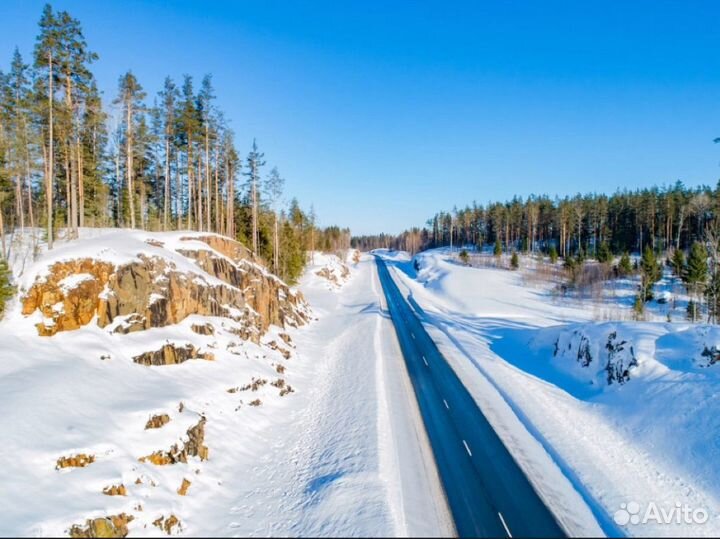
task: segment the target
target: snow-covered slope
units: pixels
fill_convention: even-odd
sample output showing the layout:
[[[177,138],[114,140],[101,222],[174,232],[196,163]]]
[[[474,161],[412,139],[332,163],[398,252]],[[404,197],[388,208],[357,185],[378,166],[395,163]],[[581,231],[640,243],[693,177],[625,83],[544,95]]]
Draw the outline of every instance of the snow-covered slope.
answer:
[[[217,250],[232,245],[204,234],[115,231],[93,238],[64,243],[31,264],[25,264],[19,279],[20,294],[0,324],[0,429],[3,433],[0,503],[0,529],[4,535],[63,535],[71,528],[104,525],[87,519],[124,515],[132,517],[128,528],[135,534],[158,534],[160,529],[193,533],[214,528],[213,514],[203,515],[215,495],[232,485],[249,455],[262,450],[264,433],[274,421],[294,407],[295,354],[289,330],[307,317],[309,311],[301,299],[287,300],[296,294],[248,257]],[[265,319],[253,306],[253,298],[267,282],[276,285],[266,292],[288,311],[286,329]],[[144,296],[152,303],[167,302],[167,314],[118,331],[130,317],[146,317],[144,309],[134,313],[123,310]],[[206,272],[199,251],[258,282],[241,290],[221,272]],[[104,262],[103,274],[69,272],[55,283],[58,273],[84,260],[87,268]],[[182,308],[175,304],[185,291],[166,284],[177,279],[199,296]],[[205,294],[210,305],[224,294],[219,290],[231,290],[238,302],[207,310],[201,296]],[[108,314],[104,325],[99,308],[106,300],[119,310]],[[131,269],[133,286],[128,289],[119,276],[127,268]],[[136,271],[150,262],[159,270],[155,275]],[[63,325],[52,337],[44,330],[63,320]],[[104,279],[95,289],[84,287],[86,283]],[[118,518],[115,523],[121,528],[129,518]]]
[[[84,533],[153,536],[166,533],[199,536],[323,536],[451,535],[452,527],[392,329],[379,296],[374,264],[370,257],[317,255],[295,291],[265,271],[242,246],[214,235],[86,229],[79,240],[62,241],[48,254],[41,243],[34,254],[28,238],[15,237],[11,257],[21,293],[0,323],[0,461],[0,535],[53,536]],[[327,267],[340,270],[337,287],[317,272]]]
[[[554,463],[596,518],[605,533],[637,535],[717,535],[720,531],[720,449],[714,439],[720,430],[720,364],[720,333],[718,328],[684,323],[638,322],[592,322],[598,310],[589,302],[565,301],[551,294],[551,285],[532,281],[521,273],[499,269],[465,267],[450,259],[448,251],[434,250],[416,256],[416,264],[394,255],[394,275],[401,287],[418,304],[427,327],[491,421],[539,489],[553,503],[550,487],[560,483],[550,480],[548,461]],[[708,512],[708,522],[634,523],[622,519],[628,503],[638,503],[641,520],[650,505],[666,512],[682,507]],[[533,444],[538,444],[544,455],[532,451]]]

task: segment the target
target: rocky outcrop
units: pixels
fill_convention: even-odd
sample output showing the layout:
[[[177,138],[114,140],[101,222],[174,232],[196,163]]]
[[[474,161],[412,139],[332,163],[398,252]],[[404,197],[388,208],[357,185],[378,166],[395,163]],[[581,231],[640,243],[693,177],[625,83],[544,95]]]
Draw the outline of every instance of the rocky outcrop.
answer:
[[[188,457],[198,457],[202,461],[207,460],[209,453],[208,447],[204,445],[204,429],[206,420],[203,416],[199,422],[187,431],[188,440],[184,442],[182,448],[175,444],[168,451],[157,451],[145,457],[139,459],[140,462],[149,462],[155,465],[161,466],[173,464],[180,462],[187,463]]]
[[[69,532],[70,536],[74,538],[125,538],[128,534],[128,524],[135,518],[122,512],[121,514],[86,520],[85,526],[79,525],[73,525]]]
[[[103,494],[110,496],[127,496],[127,488],[122,484],[117,485],[112,485],[103,489]]]
[[[180,271],[170,257],[139,255],[135,261],[116,266],[110,263],[88,258],[58,262],[51,266],[47,274],[35,282],[22,299],[23,314],[28,315],[40,311],[44,319],[36,325],[41,336],[51,336],[58,332],[76,329],[89,323],[95,318],[99,327],[113,326],[114,332],[125,333],[176,324],[191,314],[226,317],[238,322],[237,332],[257,342],[271,324],[296,327],[307,322],[306,306],[301,294],[292,292],[287,285],[264,269],[242,244],[217,236],[187,237],[188,248],[174,251],[192,260],[202,271],[196,272]],[[205,248],[192,248],[199,240],[215,249],[217,253]]]
[[[317,275],[326,279],[336,286],[341,286],[343,282],[350,277],[350,270],[345,264],[339,263],[337,267],[333,268],[329,267],[324,267],[317,271],[316,272]]]
[[[593,384],[604,379],[606,385],[618,384],[622,385],[631,380],[631,371],[639,365],[635,353],[634,348],[628,340],[620,338],[616,329],[607,325],[585,326],[561,332],[555,342],[553,356],[562,360],[569,360],[575,362],[576,366],[575,374],[585,371]],[[574,370],[563,362],[561,366]]]
[[[292,292],[281,280],[245,259],[232,260],[225,256],[218,256],[210,250],[187,250],[179,251],[182,255],[192,259],[206,272],[242,291],[244,300],[253,313],[257,315],[260,333],[264,333],[271,323],[282,327],[290,326],[295,327],[304,324],[307,320],[303,306],[304,300],[301,294]]]
[[[73,456],[67,457],[62,457],[58,458],[56,465],[56,469],[62,469],[72,467],[78,467],[82,468],[87,466],[95,462],[95,455],[78,454]]]
[[[145,430],[152,429],[158,429],[170,422],[170,418],[168,414],[162,414],[158,415],[153,415],[147,422],[145,426]]]
[[[284,358],[286,359],[290,359],[291,355],[290,351],[282,347],[274,340],[271,341],[266,344],[269,348],[275,351],[279,351]]]
[[[168,535],[172,535],[175,527],[182,529],[180,521],[176,516],[171,514],[170,516],[166,517],[162,516],[157,519],[153,521],[153,525],[164,531]]]
[[[179,364],[192,359],[214,360],[214,354],[206,352],[200,352],[196,347],[191,344],[183,346],[177,346],[171,343],[164,345],[161,349],[154,351],[146,352],[132,358],[135,363],[147,366],[157,366]]]
[[[186,496],[189,488],[190,487],[192,483],[190,481],[185,478],[184,477],[180,486],[177,490],[178,495],[182,496]]]
[[[114,271],[112,264],[91,259],[80,259],[54,264],[50,269],[49,275],[37,281],[23,298],[23,314],[28,315],[38,310],[43,314],[44,321],[36,325],[41,336],[49,336],[61,331],[73,330],[89,323],[96,314],[99,302],[98,298]],[[78,276],[84,277],[73,283],[68,280]]]
[[[204,324],[192,324],[191,329],[194,333],[201,335],[212,336],[215,332],[213,325],[209,323]]]

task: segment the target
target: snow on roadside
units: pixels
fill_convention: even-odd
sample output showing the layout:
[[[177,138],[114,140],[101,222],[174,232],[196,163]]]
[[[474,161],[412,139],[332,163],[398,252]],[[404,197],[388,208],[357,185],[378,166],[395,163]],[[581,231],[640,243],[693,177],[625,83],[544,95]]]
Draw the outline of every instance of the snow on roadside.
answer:
[[[720,380],[715,363],[720,359],[720,336],[719,329],[683,324],[619,322],[591,323],[593,309],[553,298],[543,286],[527,287],[518,273],[490,268],[467,268],[448,260],[446,251],[430,251],[416,256],[419,271],[402,256],[390,264],[397,283],[421,308],[426,326],[541,494],[566,517],[583,517],[569,524],[574,534],[588,534],[593,517],[609,535],[718,535],[720,531],[720,465],[720,450],[713,434],[720,431]],[[637,503],[642,514],[652,505],[668,512],[679,505],[707,511],[710,519],[703,524],[626,523],[621,516],[630,502]],[[616,374],[609,384],[610,365]],[[617,375],[627,373],[621,384]]]
[[[317,263],[345,265],[350,272],[340,287],[327,287],[327,280],[317,275],[318,265],[309,267],[299,287],[309,300],[316,318],[306,327],[284,331],[272,326],[259,345],[238,339],[225,318],[192,315],[178,324],[121,335],[91,323],[76,330],[40,338],[34,326],[40,313],[24,317],[16,300],[0,326],[0,413],[0,459],[7,464],[0,473],[0,535],[65,536],[72,524],[84,524],[86,519],[125,513],[135,517],[128,525],[131,536],[157,536],[156,519],[177,516],[180,523],[172,532],[181,535],[326,535],[369,536],[408,535],[429,536],[453,534],[410,387],[394,361],[401,361],[395,335],[380,302],[373,259],[354,260],[354,252],[346,262],[323,254]],[[58,242],[49,254],[40,243],[29,255],[19,237],[13,266],[22,292],[55,262],[86,257],[118,264],[134,261],[141,254],[165,257],[180,270],[212,285],[215,279],[179,252],[184,249],[203,249],[223,257],[204,242],[185,239],[194,234],[82,229],[80,240]],[[189,441],[188,431],[204,419],[207,461],[191,456],[186,461],[160,467],[138,459]],[[213,361],[197,359],[174,365],[148,367],[132,362],[135,355],[160,349],[167,342],[213,353]],[[90,454],[96,460],[84,468],[56,469],[58,458]],[[292,354],[288,360],[270,345],[289,338]],[[66,278],[61,284],[71,290],[87,278],[80,274]],[[166,414],[169,421],[158,428],[146,429],[149,419]],[[278,382],[281,378],[292,384],[294,392],[281,397]],[[109,496],[102,491],[122,484],[126,495]],[[214,327],[210,334],[197,333],[192,327]],[[184,496],[178,493],[185,481],[191,483]]]

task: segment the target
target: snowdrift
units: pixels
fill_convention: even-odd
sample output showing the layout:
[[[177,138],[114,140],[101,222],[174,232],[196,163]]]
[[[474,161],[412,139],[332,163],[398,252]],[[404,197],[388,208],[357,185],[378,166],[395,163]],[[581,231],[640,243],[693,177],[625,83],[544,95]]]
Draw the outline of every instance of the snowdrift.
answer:
[[[66,535],[211,533],[217,523],[212,505],[239,476],[263,450],[266,431],[291,409],[298,387],[294,332],[311,318],[303,296],[269,273],[242,245],[217,235],[190,232],[152,233],[124,230],[89,234],[83,239],[58,243],[56,248],[35,260],[16,251],[14,259],[19,291],[0,324],[0,426],[3,435],[0,460],[13,464],[3,470],[0,497],[0,529],[4,535]]]

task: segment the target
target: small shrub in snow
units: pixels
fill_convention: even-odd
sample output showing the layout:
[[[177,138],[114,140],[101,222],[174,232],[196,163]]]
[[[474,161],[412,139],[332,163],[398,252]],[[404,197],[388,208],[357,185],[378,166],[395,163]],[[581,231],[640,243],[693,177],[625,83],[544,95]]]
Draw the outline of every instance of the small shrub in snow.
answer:
[[[459,254],[459,258],[464,265],[468,265],[469,259],[469,255],[466,249],[462,249],[462,250]]]
[[[557,262],[558,258],[557,248],[553,245],[550,246],[549,255],[550,261],[553,265]]]
[[[511,269],[516,270],[519,268],[519,260],[517,252],[513,252],[511,259]]]

